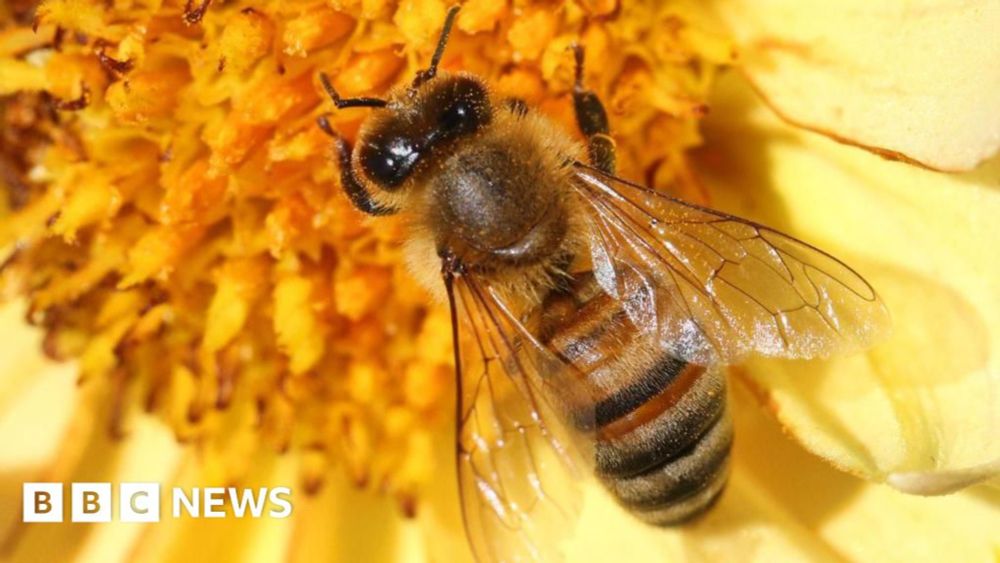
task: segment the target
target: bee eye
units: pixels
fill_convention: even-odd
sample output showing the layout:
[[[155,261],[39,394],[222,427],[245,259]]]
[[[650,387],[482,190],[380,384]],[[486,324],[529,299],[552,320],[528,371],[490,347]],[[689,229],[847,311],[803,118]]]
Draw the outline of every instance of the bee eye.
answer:
[[[475,111],[466,101],[459,101],[446,108],[439,118],[439,123],[441,128],[446,131],[459,133],[468,132],[475,128]]]
[[[444,87],[438,90],[431,95],[428,105],[429,108],[437,108],[436,128],[441,137],[449,139],[472,133],[490,121],[490,111],[487,91],[482,85],[473,80],[465,78],[460,78],[452,82],[446,83]]]
[[[385,140],[367,144],[362,147],[360,158],[362,167],[371,178],[384,188],[389,189],[397,187],[406,180],[420,156],[420,152],[411,140],[401,137],[392,137]]]

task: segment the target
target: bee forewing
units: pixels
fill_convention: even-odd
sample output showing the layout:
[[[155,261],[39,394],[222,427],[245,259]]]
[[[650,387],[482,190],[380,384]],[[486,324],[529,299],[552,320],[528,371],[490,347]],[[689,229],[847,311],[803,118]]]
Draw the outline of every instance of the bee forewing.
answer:
[[[789,358],[824,357],[867,347],[886,332],[889,325],[888,311],[874,289],[853,269],[823,251],[787,235],[752,222],[679,201],[658,192],[577,164],[578,191],[591,215],[591,259],[599,282],[610,296],[638,290],[646,293],[642,300],[633,299],[632,313],[665,348],[685,360],[700,364],[733,363],[750,353]],[[634,289],[623,287],[628,279]]]
[[[466,532],[479,561],[553,561],[561,559],[559,542],[572,533],[580,506],[579,483],[592,470],[593,440],[563,424],[571,404],[593,405],[593,400],[572,396],[580,390],[564,382],[567,366],[539,344],[492,289],[469,276],[455,279],[454,292],[457,349],[466,351],[459,358],[460,407],[458,424],[458,470]]]

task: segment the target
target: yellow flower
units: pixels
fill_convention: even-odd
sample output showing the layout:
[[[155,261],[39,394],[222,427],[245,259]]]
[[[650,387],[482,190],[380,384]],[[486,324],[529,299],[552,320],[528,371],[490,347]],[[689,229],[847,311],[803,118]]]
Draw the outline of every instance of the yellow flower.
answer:
[[[165,519],[158,524],[22,525],[17,509],[0,511],[0,556],[24,561],[64,559],[467,560],[458,510],[451,439],[452,368],[448,316],[418,290],[398,257],[403,224],[365,220],[344,199],[315,117],[329,109],[314,77],[325,70],[344,95],[371,95],[405,79],[427,61],[448,4],[440,0],[361,0],[286,2],[120,2],[49,0],[36,7],[16,2],[0,7],[0,184],[8,197],[0,204],[3,296],[24,299],[3,309],[4,352],[0,358],[0,490],[5,506],[17,507],[24,481],[152,481],[184,487],[290,485],[296,492],[293,519]],[[983,485],[940,499],[906,495],[952,492],[1000,473],[1000,275],[992,259],[1000,232],[1000,163],[995,156],[968,173],[945,175],[894,162],[784,125],[750,96],[744,79],[719,69],[734,65],[787,120],[896,158],[943,170],[969,170],[995,153],[1000,142],[1000,54],[990,34],[1000,23],[1000,10],[985,2],[874,7],[852,0],[839,11],[790,0],[714,2],[724,26],[696,2],[585,0],[566,3],[467,0],[443,65],[485,75],[502,92],[520,96],[572,128],[570,43],[580,40],[588,50],[588,80],[610,107],[622,174],[781,228],[848,259],[879,288],[895,317],[894,336],[866,354],[823,362],[754,361],[734,370],[736,442],[730,488],[710,514],[690,526],[664,531],[638,525],[595,488],[588,489],[581,523],[566,551],[570,560],[990,560],[1000,553],[1000,499]],[[336,129],[352,137],[365,113],[347,110],[331,116]]]

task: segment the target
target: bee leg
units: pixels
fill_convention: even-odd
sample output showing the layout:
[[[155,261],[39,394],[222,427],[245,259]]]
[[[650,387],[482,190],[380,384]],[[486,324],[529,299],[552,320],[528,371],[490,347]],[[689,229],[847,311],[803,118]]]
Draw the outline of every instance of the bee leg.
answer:
[[[585,89],[583,82],[584,51],[581,45],[573,45],[575,60],[575,82],[573,90],[574,107],[578,126],[588,140],[588,151],[591,164],[600,170],[610,175],[614,175],[616,166],[614,141],[609,135],[609,127],[607,115],[603,105],[597,95],[592,91]]]
[[[354,206],[361,211],[370,215],[379,216],[391,215],[397,212],[397,208],[376,202],[354,173],[351,161],[351,148],[348,142],[331,127],[327,115],[322,115],[317,118],[317,125],[334,140],[334,156],[337,160],[341,171],[341,182],[346,194]]]

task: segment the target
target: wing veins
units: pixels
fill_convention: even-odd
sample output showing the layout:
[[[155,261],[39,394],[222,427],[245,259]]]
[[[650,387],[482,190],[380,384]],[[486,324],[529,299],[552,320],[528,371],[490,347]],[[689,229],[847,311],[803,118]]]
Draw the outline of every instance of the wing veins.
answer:
[[[513,356],[524,385],[523,389],[531,408],[533,427],[544,439],[549,436],[547,429],[537,417],[538,405],[534,390],[520,360],[516,359],[517,351],[502,328],[492,308],[487,305],[486,300],[488,296],[491,303],[502,312],[509,322],[523,335],[529,338],[536,346],[542,346],[513,316],[508,307],[497,298],[492,287],[487,285],[485,294],[474,279],[468,279],[468,285],[481,311],[486,310],[485,318],[489,318],[493,328],[486,328],[490,343],[499,354],[499,346],[494,337],[498,335],[508,351]],[[531,466],[531,472],[536,478],[531,487],[538,495],[531,501],[529,510],[533,510],[540,500],[545,499],[563,515],[568,516],[567,511],[544,489],[533,446],[526,433],[528,426],[514,421],[514,428],[504,428],[504,434],[515,432],[521,438]],[[487,384],[493,394],[492,378],[487,377]],[[512,376],[510,380],[517,380]],[[505,370],[508,376],[512,375]]]
[[[499,495],[501,499],[509,498],[506,485],[497,468],[499,467],[496,456],[498,450],[507,447],[505,440],[495,448],[484,448],[486,454],[493,469],[489,472],[492,478],[490,487],[499,486]],[[496,396],[493,379],[486,372],[483,377],[486,381],[486,386],[490,399],[490,403],[493,408],[494,418],[499,423],[501,436],[506,440],[507,433],[512,429],[506,425],[506,421],[500,419],[500,412],[497,407]],[[480,314],[485,310],[491,316],[489,309],[481,300],[480,295],[473,288],[472,280],[468,279],[467,286],[472,292],[472,297]],[[480,316],[484,321],[482,327],[491,346],[496,354],[499,355],[499,348],[496,342],[494,332],[485,322],[486,316]],[[497,515],[498,521],[506,528],[513,532],[520,530],[522,526],[513,526]],[[502,504],[506,505],[511,509],[515,508],[509,502],[504,500]],[[481,473],[477,467],[477,472]],[[478,419],[476,423],[478,428]]]
[[[602,193],[588,188],[599,199],[589,200],[591,204],[598,203],[605,207],[608,216],[619,225],[620,229],[627,229],[635,239],[640,240],[650,253],[657,256],[668,268],[675,270],[653,246],[649,244],[646,237],[644,237],[625,221],[633,225],[638,225],[653,241],[661,239],[645,229],[634,217],[612,202],[607,201]],[[664,245],[669,254],[692,275],[697,277],[697,273],[680,257],[669,248]],[[697,289],[701,284],[696,280],[687,279],[685,275],[686,281]],[[607,206],[613,206],[619,213],[612,212]],[[614,197],[621,197],[618,193]]]
[[[700,334],[706,338],[717,352],[721,350],[721,344],[716,342],[714,337],[707,332],[693,313],[688,302],[683,297],[677,275],[681,275],[681,279],[685,281],[693,290],[706,298],[715,311],[717,316],[725,321],[730,328],[734,328],[728,317],[720,310],[714,297],[705,291],[703,286],[700,282],[690,280],[679,272],[662,256],[641,237],[632,231],[633,237],[626,239],[626,244],[634,245],[635,239],[642,243],[649,253],[665,266],[673,284],[677,289],[677,295],[669,291],[668,296],[675,305],[679,305],[685,310],[687,319],[694,323]],[[618,221],[618,215],[606,209],[602,214],[614,221]],[[595,203],[605,204],[601,201],[587,201],[596,209]]]
[[[658,281],[677,313],[653,311],[662,330],[683,341],[695,334],[704,344],[690,353],[697,359],[707,343],[726,361],[737,361],[750,351],[786,357],[823,357],[842,347],[869,343],[873,334],[888,319],[873,286],[848,265],[817,247],[765,226],[681,200],[603,172],[585,164],[576,162],[578,189],[586,195],[600,238],[592,236],[592,244],[604,244],[611,252],[604,252],[612,273],[634,260],[643,279]],[[662,244],[652,245],[645,238],[658,234]],[[799,336],[807,337],[799,346]]]
[[[476,326],[476,322],[471,313],[472,309],[468,307],[465,295],[459,287],[459,298],[463,305],[463,311],[470,325],[480,351],[480,356],[484,365],[484,370],[479,376],[472,397],[478,397],[484,379],[488,379],[489,363],[493,358],[487,353],[483,344],[480,332]],[[476,402],[474,399],[461,417],[461,425],[463,426],[472,418],[472,413],[476,411]],[[456,341],[455,346],[459,345]],[[477,427],[478,429],[478,422],[476,422]]]
[[[871,302],[877,301],[877,294],[869,283],[851,267],[827,252],[806,242],[758,223],[675,198],[648,187],[608,174],[584,163],[575,162],[574,165],[585,170],[592,175],[628,186],[644,194],[650,195],[683,207],[689,208],[716,218],[718,223],[728,222],[753,228],[757,234],[749,239],[759,238],[770,247],[780,251],[804,266],[808,265],[823,273],[834,282],[864,301]],[[830,261],[850,275],[853,279],[861,283],[869,291],[867,296],[856,291],[830,272],[796,256],[790,251],[786,249],[779,250],[765,235],[776,236],[793,245],[815,253]],[[578,175],[589,186],[596,185],[599,190],[616,194],[638,209],[642,209],[642,206],[633,202],[609,186],[592,180],[586,174]]]

